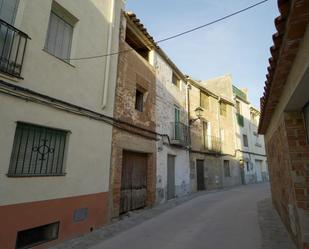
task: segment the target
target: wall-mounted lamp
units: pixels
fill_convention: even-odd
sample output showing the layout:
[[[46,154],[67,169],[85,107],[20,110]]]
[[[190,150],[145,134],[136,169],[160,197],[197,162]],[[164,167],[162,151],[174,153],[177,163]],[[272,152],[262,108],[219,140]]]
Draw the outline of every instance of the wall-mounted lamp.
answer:
[[[190,124],[191,124],[196,121],[200,119],[201,119],[203,111],[204,111],[201,107],[197,107],[194,111],[197,118],[193,119],[190,120]]]
[[[244,164],[244,160],[242,159],[240,159],[239,162],[242,167]]]

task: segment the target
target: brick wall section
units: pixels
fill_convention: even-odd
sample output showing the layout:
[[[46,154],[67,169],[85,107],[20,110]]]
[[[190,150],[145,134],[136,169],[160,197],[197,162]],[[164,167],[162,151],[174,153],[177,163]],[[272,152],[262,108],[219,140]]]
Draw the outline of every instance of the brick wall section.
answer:
[[[308,230],[305,223],[308,223],[309,211],[309,147],[307,141],[304,123],[301,112],[290,112],[282,115],[280,123],[277,129],[267,143],[267,151],[271,180],[273,201],[283,221],[290,233],[293,239],[299,246],[299,248],[309,248],[304,242],[308,242]]]
[[[114,117],[118,119],[148,130],[155,132],[155,115],[156,81],[155,72],[151,65],[143,58],[134,51],[127,53],[122,53],[119,57],[117,79],[115,95],[115,102]],[[128,129],[131,133],[115,127],[113,129],[111,168],[111,180],[110,187],[111,191],[110,202],[110,207],[111,217],[115,217],[119,216],[121,192],[122,159],[124,150],[146,153],[148,157],[147,168],[147,206],[152,206],[155,201],[156,165],[156,141],[144,137],[137,134],[145,135],[151,138],[156,138],[153,134],[123,125],[124,128]],[[142,88],[145,92],[143,113],[135,109],[135,97],[137,88]],[[130,49],[129,45],[121,39],[119,51],[124,51]]]

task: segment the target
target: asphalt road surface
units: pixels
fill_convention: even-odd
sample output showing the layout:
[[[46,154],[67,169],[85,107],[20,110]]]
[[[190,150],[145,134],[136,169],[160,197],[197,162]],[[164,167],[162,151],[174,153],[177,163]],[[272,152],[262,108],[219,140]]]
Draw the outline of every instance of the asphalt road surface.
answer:
[[[90,249],[261,249],[261,234],[258,222],[257,202],[270,197],[269,184],[256,184],[243,186],[224,191],[215,192],[203,195],[182,204],[140,224],[109,239],[101,242]]]

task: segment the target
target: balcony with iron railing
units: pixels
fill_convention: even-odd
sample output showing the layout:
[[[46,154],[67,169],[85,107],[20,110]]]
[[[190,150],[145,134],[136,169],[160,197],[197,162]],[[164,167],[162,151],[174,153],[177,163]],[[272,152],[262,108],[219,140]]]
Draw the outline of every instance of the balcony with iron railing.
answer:
[[[222,142],[220,138],[219,137],[211,136],[204,136],[204,144],[202,150],[209,152],[220,153],[222,150]]]
[[[0,20],[0,72],[14,77],[21,78],[21,73],[24,60],[27,42],[30,38],[27,34],[23,32],[1,19]]]
[[[170,143],[174,145],[182,146],[184,147],[189,146],[190,142],[189,133],[189,128],[187,125],[180,122],[173,122],[171,123],[170,124],[171,128],[170,129],[170,135],[169,133],[170,139]]]

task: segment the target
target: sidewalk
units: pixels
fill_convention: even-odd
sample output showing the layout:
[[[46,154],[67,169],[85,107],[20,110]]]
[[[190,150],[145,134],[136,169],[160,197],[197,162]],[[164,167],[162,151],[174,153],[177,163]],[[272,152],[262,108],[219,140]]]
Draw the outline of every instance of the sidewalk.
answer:
[[[287,232],[286,229],[282,223],[279,216],[273,206],[271,199],[266,199],[258,203],[258,212],[259,222],[261,230],[262,236],[262,249],[296,249]]]

